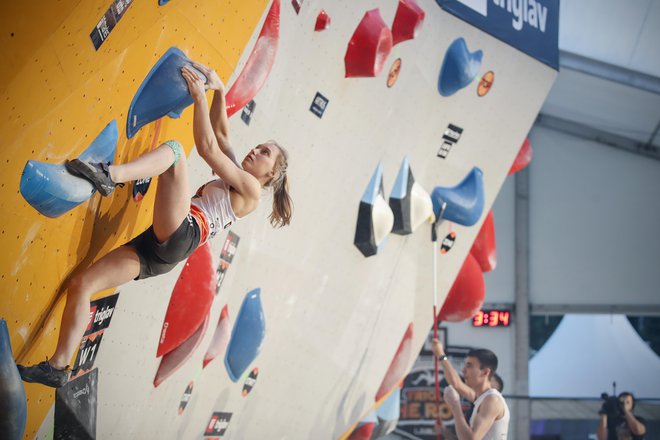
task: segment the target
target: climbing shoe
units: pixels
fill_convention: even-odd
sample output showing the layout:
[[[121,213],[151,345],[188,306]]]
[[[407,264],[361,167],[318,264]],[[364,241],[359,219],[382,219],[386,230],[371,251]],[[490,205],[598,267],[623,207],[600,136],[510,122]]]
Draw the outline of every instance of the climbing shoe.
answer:
[[[63,369],[57,369],[51,366],[47,360],[35,365],[31,366],[16,365],[23,381],[33,383],[39,383],[50,387],[57,388],[64,386],[67,382],[69,377],[69,368],[68,366]]]
[[[78,159],[74,159],[66,162],[65,167],[73,175],[84,178],[93,184],[94,187],[104,196],[109,196],[114,190],[116,186],[124,187],[124,183],[118,184],[111,179],[109,171],[109,164],[103,163],[97,163],[89,162]]]

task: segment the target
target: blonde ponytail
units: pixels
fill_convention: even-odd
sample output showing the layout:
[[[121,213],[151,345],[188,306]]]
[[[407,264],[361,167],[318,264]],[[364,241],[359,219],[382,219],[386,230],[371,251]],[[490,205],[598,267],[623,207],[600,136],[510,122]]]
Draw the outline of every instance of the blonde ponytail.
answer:
[[[278,156],[275,167],[279,172],[278,176],[266,185],[273,188],[273,198],[272,211],[269,217],[270,222],[273,227],[282,227],[290,224],[293,210],[293,202],[289,194],[289,187],[287,175],[288,161],[288,154],[285,149],[274,141],[269,141],[268,143],[278,148],[281,154]]]

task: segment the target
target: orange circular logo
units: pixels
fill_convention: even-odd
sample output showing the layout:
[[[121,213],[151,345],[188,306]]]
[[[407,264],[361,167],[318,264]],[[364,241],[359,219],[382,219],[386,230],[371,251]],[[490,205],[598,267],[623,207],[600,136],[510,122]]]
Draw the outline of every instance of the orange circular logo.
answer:
[[[494,80],[494,71],[487,71],[482,77],[478,85],[477,92],[478,96],[483,97],[489,92],[492,87]]]
[[[390,69],[387,80],[387,87],[390,88],[394,85],[398,78],[400,72],[401,66],[401,59],[399,58],[395,60]]]

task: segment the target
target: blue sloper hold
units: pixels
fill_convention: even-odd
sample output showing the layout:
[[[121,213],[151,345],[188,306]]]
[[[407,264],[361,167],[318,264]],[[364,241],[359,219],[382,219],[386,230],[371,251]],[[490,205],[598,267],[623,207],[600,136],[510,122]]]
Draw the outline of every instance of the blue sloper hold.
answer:
[[[7,325],[6,321],[0,319],[0,439],[17,440],[22,439],[25,427],[27,412],[26,397],[22,381],[14,361],[11,348]]]
[[[67,212],[91,197],[96,191],[92,184],[84,179],[71,175],[62,164],[52,164],[30,160],[26,164],[22,173],[20,183],[20,191],[25,200],[34,208],[42,214],[51,218],[56,218]],[[112,162],[114,158],[118,136],[117,122],[113,119],[102,131],[85,151],[78,158],[94,162]]]
[[[230,378],[233,382],[237,382],[243,373],[254,360],[260,351],[263,340],[265,336],[265,319],[260,298],[260,288],[256,288],[246,294],[235,322],[227,349],[225,360],[225,364]]]
[[[477,222],[483,213],[484,205],[484,192],[483,173],[478,167],[474,167],[459,184],[453,187],[435,187],[431,195],[435,216],[440,220],[439,216],[442,204],[446,202],[446,207],[440,218],[445,219],[464,226],[472,226]]]
[[[131,138],[144,126],[167,115],[173,118],[178,118],[184,109],[193,103],[192,97],[189,93],[187,84],[181,74],[182,66],[188,66],[193,70],[207,83],[206,77],[191,65],[191,60],[179,49],[171,46],[158,61],[148,74],[140,86],[130,105],[127,120],[127,138]]]
[[[478,73],[481,65],[483,54],[481,50],[470,53],[464,39],[460,37],[453,41],[445,54],[438,81],[438,90],[441,95],[447,97],[452,95],[472,82]]]
[[[359,421],[357,427],[361,426],[361,425],[369,423],[377,423],[378,419],[376,414],[376,410],[372,410],[363,418]]]
[[[377,419],[389,421],[398,420],[400,413],[400,397],[401,389],[398,387],[396,387],[385,400],[376,410]]]

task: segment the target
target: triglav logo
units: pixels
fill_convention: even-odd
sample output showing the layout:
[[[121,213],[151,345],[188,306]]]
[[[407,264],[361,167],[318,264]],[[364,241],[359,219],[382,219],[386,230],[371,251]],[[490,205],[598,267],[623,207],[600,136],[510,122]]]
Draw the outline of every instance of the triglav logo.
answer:
[[[89,320],[85,335],[93,334],[105,329],[109,326],[115,308],[119,293],[93,301],[90,305],[90,313]]]
[[[512,26],[515,30],[520,31],[525,23],[530,26],[539,30],[544,33],[546,29],[547,13],[547,8],[542,5],[540,0],[492,0],[493,4],[505,10],[513,15]],[[488,16],[488,7],[487,0],[459,0],[459,2],[485,17]]]
[[[494,4],[506,10],[514,16],[512,23],[513,28],[518,31],[522,30],[524,23],[539,30],[544,33],[546,29],[547,7],[542,6],[539,0],[493,0]]]
[[[106,306],[102,308],[100,309],[102,310],[97,311],[94,317],[94,324],[97,325],[102,326],[103,322],[107,319],[110,319],[113,313],[114,309],[114,307],[110,307]]]

